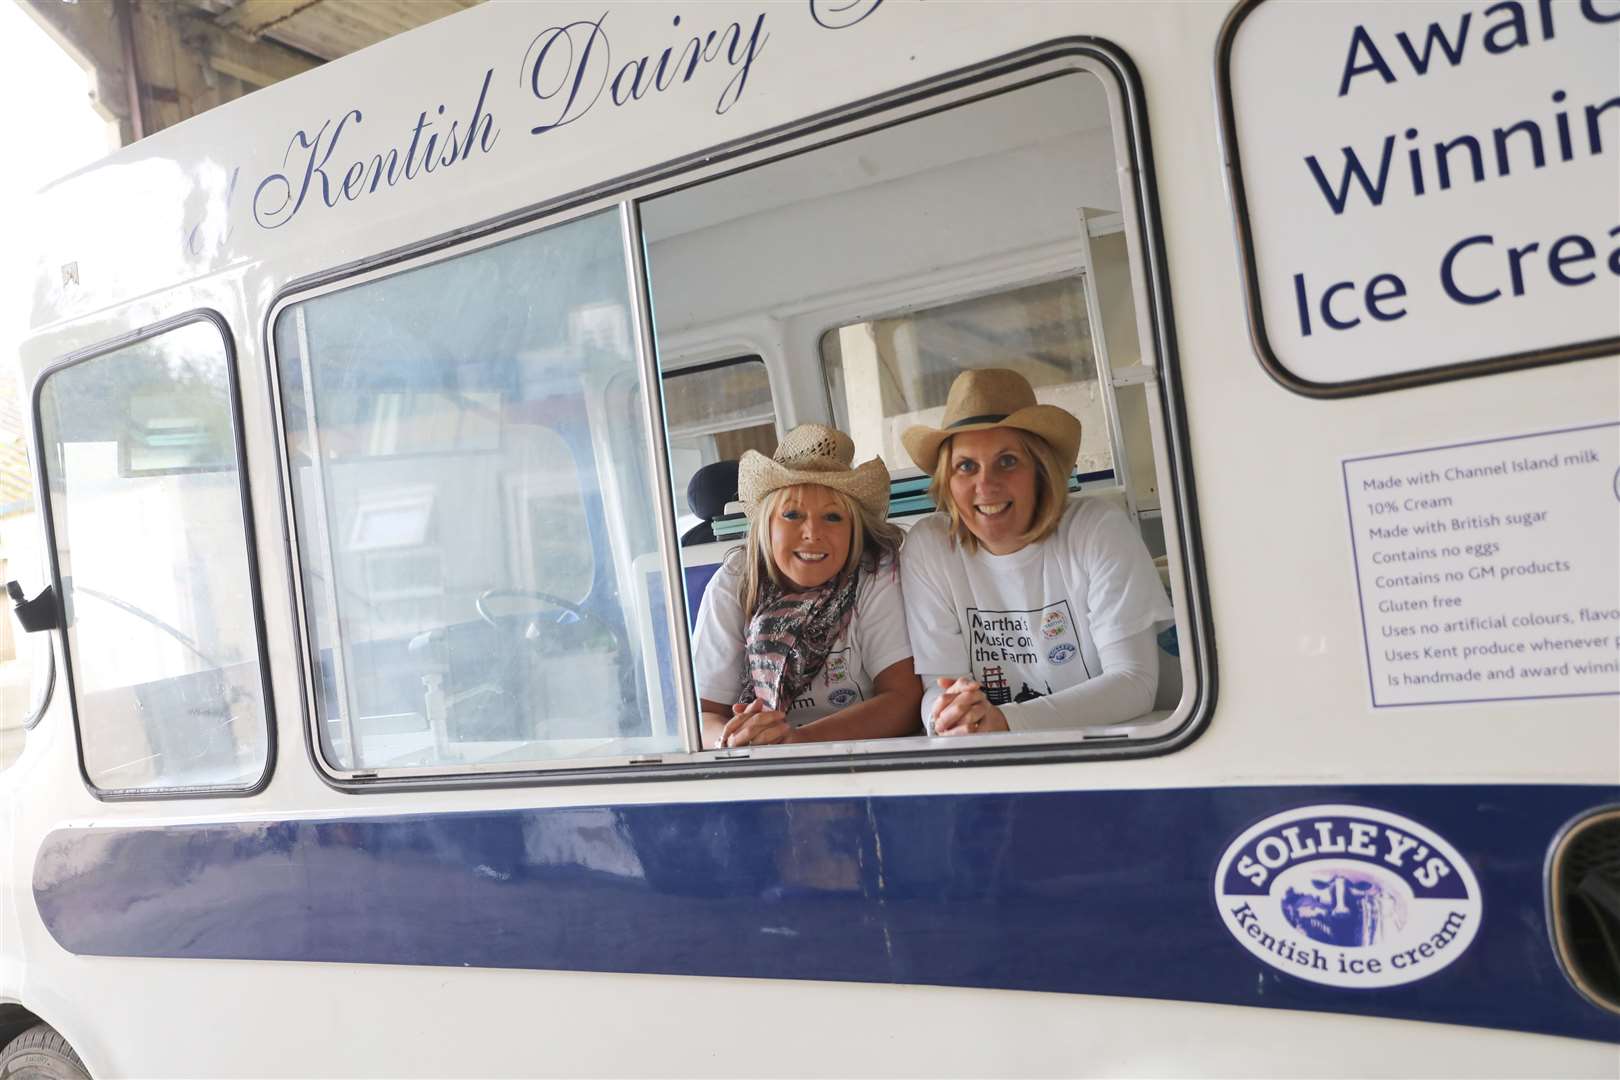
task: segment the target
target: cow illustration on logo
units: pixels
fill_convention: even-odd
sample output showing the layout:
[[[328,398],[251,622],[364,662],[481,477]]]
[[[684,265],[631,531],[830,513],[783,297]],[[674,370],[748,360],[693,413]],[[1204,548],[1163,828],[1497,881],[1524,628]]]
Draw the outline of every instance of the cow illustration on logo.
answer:
[[[1347,867],[1325,867],[1309,875],[1303,888],[1286,887],[1279,909],[1288,923],[1314,940],[1328,944],[1357,947],[1383,943],[1389,931],[1403,929],[1405,924],[1405,904],[1399,888],[1374,871]]]
[[[1417,822],[1380,809],[1351,805],[1307,806],[1274,815],[1249,827],[1227,846],[1215,871],[1215,899],[1227,928],[1244,948],[1267,965],[1306,980],[1339,987],[1386,987],[1412,982],[1437,973],[1467,952],[1477,932],[1483,908],[1478,882],[1466,861],[1442,837]]]

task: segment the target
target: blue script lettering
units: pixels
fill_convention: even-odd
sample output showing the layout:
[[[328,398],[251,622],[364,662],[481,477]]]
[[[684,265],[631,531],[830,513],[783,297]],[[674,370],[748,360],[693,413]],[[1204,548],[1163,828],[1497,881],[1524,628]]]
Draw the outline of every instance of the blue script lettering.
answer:
[[[547,104],[547,118],[530,129],[537,136],[579,120],[602,100],[604,90],[615,108],[692,81],[702,67],[723,57],[734,73],[719,93],[714,112],[722,116],[742,98],[752,68],[770,37],[765,31],[766,13],[760,13],[747,31],[742,22],[732,22],[722,29],[693,34],[684,41],[664,48],[655,60],[652,53],[633,58],[614,69],[611,44],[605,23],[610,13],[605,11],[599,19],[550,27],[535,36],[524,53],[522,78],[534,98]],[[683,19],[676,14],[671,25],[679,30]]]
[[[330,118],[323,124],[312,140],[303,129],[296,132],[289,142],[283,163],[285,169],[295,146],[307,152],[302,178],[294,199],[292,182],[286,173],[274,173],[263,179],[255,190],[253,209],[254,221],[265,229],[278,228],[295,217],[303,205],[315,177],[319,176],[323,201],[330,207],[336,204],[331,193],[330,179],[324,171],[344,128],[352,118],[357,124],[363,120],[361,110],[353,109],[343,115],[329,141],[324,138],[332,125]],[[280,195],[280,202],[273,206],[268,206],[268,199]],[[325,153],[316,158],[325,139]]]
[[[476,102],[464,129],[459,120],[452,120],[447,131],[429,131],[435,126],[426,109],[421,111],[413,130],[402,166],[397,146],[350,162],[335,181],[328,168],[348,124],[361,125],[364,117],[360,109],[350,109],[335,124],[329,118],[312,137],[302,128],[290,139],[282,165],[283,171],[267,175],[255,189],[252,204],[253,219],[262,229],[280,228],[297,216],[313,190],[328,209],[336,206],[339,200],[353,201],[365,194],[375,194],[384,183],[391,187],[401,180],[410,181],[441,166],[447,167],[468,159],[476,149],[487,154],[498,141],[499,131],[486,105],[494,71],[487,69]],[[292,177],[298,170],[287,168],[296,148],[305,155],[297,185]],[[446,109],[442,103],[435,108],[436,117],[444,117]]]
[[[596,22],[578,21],[542,31],[530,44],[524,55],[523,70],[528,72],[528,87],[537,100],[550,101],[567,89],[561,110],[552,121],[534,126],[530,132],[537,135],[572,122],[589,111],[599,98],[607,78],[612,53],[601,26],[609,13],[605,11]],[[587,80],[594,71],[600,73],[594,77],[594,89],[586,95]],[[592,55],[599,47],[598,64],[593,66]],[[556,80],[548,88],[548,75]],[[531,52],[535,56],[531,67],[529,59]],[[540,46],[538,53],[534,53],[536,44]]]
[[[810,0],[809,4],[811,16],[817,24],[826,29],[843,29],[859,23],[874,13],[884,0]]]

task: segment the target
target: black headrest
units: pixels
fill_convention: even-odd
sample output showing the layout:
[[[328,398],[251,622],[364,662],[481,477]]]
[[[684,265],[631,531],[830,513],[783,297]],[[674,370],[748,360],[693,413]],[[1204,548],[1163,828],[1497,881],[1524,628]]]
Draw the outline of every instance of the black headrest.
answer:
[[[711,521],[724,513],[726,504],[737,499],[738,477],[738,462],[734,460],[725,460],[706,465],[697,470],[690,480],[687,493],[689,506],[694,514],[706,521]]]

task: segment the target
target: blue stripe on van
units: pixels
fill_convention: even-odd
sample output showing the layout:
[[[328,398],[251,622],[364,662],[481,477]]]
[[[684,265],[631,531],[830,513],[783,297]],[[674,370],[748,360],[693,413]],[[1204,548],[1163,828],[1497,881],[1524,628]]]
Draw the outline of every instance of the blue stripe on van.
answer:
[[[1620,1041],[1620,1020],[1587,1003],[1566,984],[1550,950],[1543,900],[1542,861],[1559,827],[1582,810],[1620,799],[1620,788],[1559,786],[1369,786],[1237,788],[788,800],[492,811],[140,828],[71,828],[51,833],[36,859],[34,886],[39,911],[55,940],[77,954],[524,968],[949,985],[1159,998],[1407,1018]],[[1382,990],[1341,990],[1301,981],[1260,964],[1226,931],[1214,904],[1211,877],[1227,843],[1257,820],[1292,807],[1328,803],[1362,804],[1407,816],[1445,836],[1475,868],[1484,901],[1479,934],[1468,953],[1424,981]]]

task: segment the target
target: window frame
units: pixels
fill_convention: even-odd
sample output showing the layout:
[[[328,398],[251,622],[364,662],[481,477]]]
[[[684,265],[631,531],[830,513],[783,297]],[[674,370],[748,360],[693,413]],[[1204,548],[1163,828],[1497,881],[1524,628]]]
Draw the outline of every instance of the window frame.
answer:
[[[754,362],[760,365],[765,377],[767,393],[770,397],[770,423],[778,441],[785,432],[781,412],[777,405],[778,398],[775,380],[770,364],[762,353],[755,351],[744,352],[731,350],[722,358],[706,360],[671,368],[660,368],[660,382],[707,373]],[[680,499],[684,492],[675,491],[677,522],[685,505]],[[709,434],[742,429],[722,427]],[[675,436],[669,434],[668,417],[666,413],[666,438],[671,439]],[[673,461],[670,469],[673,476]]]
[[[267,788],[274,774],[278,755],[277,720],[271,675],[246,444],[237,353],[228,321],[215,309],[197,308],[75,352],[44,366],[35,378],[29,394],[38,487],[51,584],[58,604],[58,625],[53,643],[53,674],[56,668],[54,649],[61,648],[60,666],[73,722],[76,759],[81,778],[92,796],[106,802],[255,796]],[[63,589],[49,479],[50,462],[47,455],[41,413],[42,394],[47,381],[57,373],[192,324],[208,324],[218,332],[224,354],[233,447],[244,540],[243,554],[248,582],[265,731],[264,764],[257,778],[243,786],[183,786],[133,789],[102,788],[92,781],[85,762],[84,739],[63,604]]]
[[[760,364],[765,373],[767,389],[771,396],[771,422],[781,434],[780,412],[775,405],[777,397],[769,365],[762,354],[757,352],[731,353],[726,357],[670,368],[660,368],[660,381],[670,380],[752,363]],[[718,430],[735,430],[727,427]]]
[[[962,285],[915,292],[912,299],[885,307],[875,307],[857,322],[837,321],[819,329],[816,335],[816,354],[830,417],[837,419],[840,413],[829,375],[829,358],[823,343],[833,332],[854,326],[924,314],[958,304],[990,299],[1012,293],[1072,279],[1085,280],[1085,301],[1088,333],[1093,346],[1097,383],[1105,391],[1104,408],[1110,452],[1109,471],[1124,490],[1130,490],[1120,478],[1121,463],[1126,461],[1116,395],[1118,385],[1112,381],[1112,367],[1103,354],[1106,349],[1095,349],[1102,330],[1090,324],[1096,313],[1091,290],[1095,289],[1094,270],[1090,264],[1051,272],[1049,264],[1059,260],[1043,260],[1038,276],[1020,277],[1004,274],[979,275],[974,278],[972,291],[963,291]],[[912,464],[899,468],[916,468]]]
[[[1217,687],[1213,634],[1168,273],[1144,90],[1134,64],[1122,49],[1098,37],[1066,37],[1037,44],[798,121],[710,148],[447,233],[291,280],[274,294],[262,326],[283,508],[306,747],[316,772],[331,788],[352,793],[657,781],[877,769],[913,769],[1141,758],[1173,753],[1203,734],[1213,713]],[[1192,674],[1185,713],[1174,729],[1150,738],[1029,734],[1017,740],[955,740],[948,748],[924,737],[717,751],[702,750],[691,663],[684,576],[675,522],[662,402],[662,376],[683,371],[694,350],[671,348],[677,365],[665,370],[654,335],[646,250],[639,219],[642,202],[1077,71],[1099,78],[1108,100],[1110,133],[1133,181],[1122,185],[1121,223],[1131,252],[1131,286],[1145,356],[1152,355],[1158,405],[1155,456],[1160,508],[1173,507],[1177,553],[1173,569],[1184,589],[1178,621]],[[334,773],[319,754],[301,569],[291,511],[286,443],[274,341],[275,319],[292,303],[547,229],[618,205],[623,210],[637,344],[650,387],[644,403],[657,412],[652,452],[662,518],[659,548],[676,561],[665,577],[674,673],[688,747],[678,756],[625,758],[413,771]],[[775,400],[776,378],[767,352],[754,351],[766,361]],[[1037,269],[1020,276],[1029,281],[1043,274]]]
[[[401,251],[392,258],[368,261],[347,273],[340,271],[289,284],[277,293],[266,314],[264,335],[267,383],[270,387],[289,576],[306,747],[318,776],[339,790],[371,790],[491,778],[529,780],[559,773],[580,773],[586,776],[664,760],[656,755],[628,755],[525,762],[520,766],[490,763],[400,768],[346,768],[328,759],[318,726],[325,721],[315,691],[319,682],[310,645],[308,591],[292,493],[293,485],[275,327],[280,316],[298,305],[409,272],[422,266],[439,265],[608,212],[617,216],[637,376],[654,384],[641,405],[644,423],[656,425],[648,435],[650,459],[647,463],[655,486],[657,551],[679,566],[667,454],[661,451],[665,440],[662,385],[650,347],[649,302],[634,204],[623,199],[601,198],[582,202],[561,211],[483,231],[471,238],[454,237],[423,250]],[[665,596],[674,669],[670,673],[679,700],[690,692],[694,704],[689,725],[682,713],[683,755],[700,743],[685,613],[684,579],[677,597]]]

